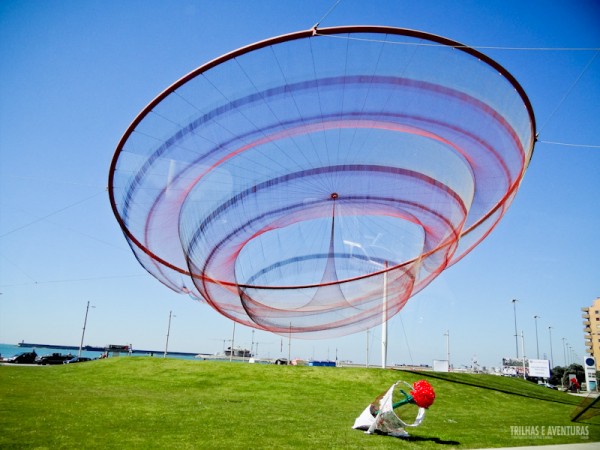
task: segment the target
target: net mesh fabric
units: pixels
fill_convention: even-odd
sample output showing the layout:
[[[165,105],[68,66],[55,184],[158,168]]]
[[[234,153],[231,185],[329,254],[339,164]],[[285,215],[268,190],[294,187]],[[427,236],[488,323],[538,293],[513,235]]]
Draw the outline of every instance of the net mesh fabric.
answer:
[[[534,137],[532,119],[522,96],[502,73],[470,53],[398,31],[390,32],[352,32],[306,35],[273,41],[200,69],[171,88],[141,115],[119,146],[113,162],[111,192],[117,217],[139,262],[160,281],[175,291],[187,293],[240,323],[278,333],[317,338],[354,333],[380,324],[385,306],[388,318],[400,311],[409,298],[476,246],[496,225],[512,201],[532,153]],[[388,298],[383,303],[384,283]]]

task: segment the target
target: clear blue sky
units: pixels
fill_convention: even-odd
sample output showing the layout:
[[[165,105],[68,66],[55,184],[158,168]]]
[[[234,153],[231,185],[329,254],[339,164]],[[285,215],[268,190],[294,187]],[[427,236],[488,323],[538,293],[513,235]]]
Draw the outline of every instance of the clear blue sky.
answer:
[[[130,343],[139,348],[164,349],[169,311],[173,312],[169,349],[182,351],[213,352],[222,350],[224,339],[231,339],[232,323],[209,308],[164,287],[140,267],[129,249],[112,214],[106,189],[109,164],[119,139],[138,112],[162,90],[193,69],[222,54],[252,42],[285,33],[311,28],[332,7],[334,1],[85,1],[3,1],[0,5],[0,293],[0,343],[22,341],[78,345],[87,301],[96,307],[90,310],[85,343],[96,345]],[[502,357],[515,355],[513,298],[517,299],[518,330],[524,332],[527,356],[537,356],[534,315],[538,315],[539,356],[550,355],[549,325],[555,362],[563,364],[563,337],[579,357],[585,355],[580,307],[589,305],[600,293],[600,148],[556,145],[549,142],[600,146],[600,55],[588,66],[600,45],[600,4],[596,1],[374,1],[342,0],[320,25],[377,24],[422,30],[472,45],[501,63],[522,85],[533,103],[540,135],[531,164],[516,199],[500,224],[480,246],[412,299],[389,324],[389,363],[428,363],[446,356],[444,332],[450,330],[451,360],[454,365],[470,365],[474,356],[482,366],[499,366]],[[365,362],[366,333],[328,341],[292,341],[292,357],[336,358]],[[261,356],[288,356],[287,342],[276,335],[258,331],[253,335]],[[379,328],[370,334],[370,364],[380,364]],[[238,325],[235,344],[250,346],[252,330]],[[539,49],[584,48],[589,50],[543,50]]]

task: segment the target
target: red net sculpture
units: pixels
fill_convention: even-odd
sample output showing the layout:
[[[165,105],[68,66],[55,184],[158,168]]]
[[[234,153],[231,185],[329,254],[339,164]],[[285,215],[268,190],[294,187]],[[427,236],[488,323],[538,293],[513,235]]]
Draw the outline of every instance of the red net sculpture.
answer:
[[[484,239],[505,213],[517,191],[533,151],[536,130],[532,108],[522,88],[504,68],[481,53],[444,38],[411,30],[370,26],[352,26],[303,31],[252,44],[204,64],[165,90],[136,117],[119,143],[110,168],[109,190],[113,211],[136,257],[146,270],[170,288],[204,302],[232,320],[263,330],[309,338],[343,335],[370,328],[399,312],[410,298]]]

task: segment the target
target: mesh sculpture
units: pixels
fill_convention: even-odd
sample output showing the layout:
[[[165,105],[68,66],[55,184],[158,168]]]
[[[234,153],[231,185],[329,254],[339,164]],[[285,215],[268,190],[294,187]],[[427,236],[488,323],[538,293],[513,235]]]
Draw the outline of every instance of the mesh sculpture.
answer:
[[[513,200],[533,152],[535,129],[533,110],[521,86],[503,67],[479,52],[444,38],[411,30],[372,26],[352,26],[308,30],[265,40],[231,52],[196,69],[165,90],[136,117],[119,143],[110,168],[109,189],[112,208],[133,252],[145,269],[168,287],[207,304],[238,323],[281,334],[311,338],[350,334],[379,324],[400,311],[410,297],[471,250],[494,228]]]

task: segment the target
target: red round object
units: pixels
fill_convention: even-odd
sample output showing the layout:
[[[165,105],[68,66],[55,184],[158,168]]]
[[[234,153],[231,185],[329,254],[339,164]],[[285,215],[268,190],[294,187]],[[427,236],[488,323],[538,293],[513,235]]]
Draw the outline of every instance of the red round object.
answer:
[[[428,408],[434,403],[435,397],[435,393],[432,387],[426,380],[421,380],[414,383],[413,386],[414,390],[410,394],[413,398],[416,405],[423,408]]]

